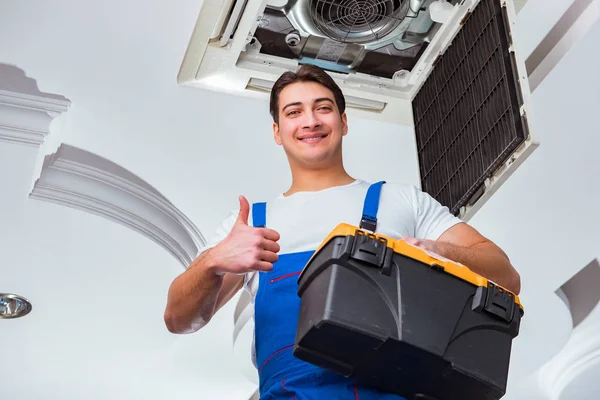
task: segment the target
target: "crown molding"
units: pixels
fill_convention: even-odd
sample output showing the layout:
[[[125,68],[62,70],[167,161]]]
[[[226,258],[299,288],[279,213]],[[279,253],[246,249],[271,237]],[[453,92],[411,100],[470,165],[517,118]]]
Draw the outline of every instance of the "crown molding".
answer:
[[[63,144],[55,153],[47,156],[44,161],[39,179],[35,183],[29,198],[51,202],[101,216],[128,227],[147,237],[165,249],[179,261],[185,268],[196,258],[198,250],[207,243],[201,233],[191,221],[159,192],[147,183],[129,171],[115,163],[79,148]]]
[[[600,361],[600,326],[593,326],[587,329],[576,329],[569,341],[559,353],[545,365],[540,369],[538,377],[540,382],[539,386],[554,400],[560,399],[562,391],[582,373],[588,369],[597,365]]]
[[[545,394],[553,400],[559,400],[564,390],[571,384],[577,380],[578,376],[591,368],[598,368],[600,364],[600,312],[599,306],[600,302],[597,292],[600,265],[597,259],[593,259],[589,264],[578,272],[557,290],[556,294],[561,298],[570,310],[572,315],[574,328],[568,341],[557,354],[540,368],[537,375],[538,385]]]
[[[600,0],[573,0],[568,8],[559,19],[525,61],[531,92],[534,92],[537,88],[559,63],[572,47],[582,39],[597,22],[600,18]]]
[[[577,327],[588,318],[600,302],[600,293],[597,289],[600,285],[600,260],[594,259],[574,275],[557,290],[557,294],[561,297],[570,310],[573,318],[573,326]]]
[[[24,72],[15,66],[0,63],[0,141],[16,144],[38,147],[43,144],[50,130],[50,124],[58,116],[69,109],[71,102],[63,96],[40,92],[35,80],[26,76]]]

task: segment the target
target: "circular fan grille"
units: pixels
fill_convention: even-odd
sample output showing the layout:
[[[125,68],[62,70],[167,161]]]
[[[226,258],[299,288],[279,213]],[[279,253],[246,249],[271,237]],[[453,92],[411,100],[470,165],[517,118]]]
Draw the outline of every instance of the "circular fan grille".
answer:
[[[398,26],[407,13],[408,0],[311,0],[310,7],[310,14],[314,24],[325,35],[340,42],[361,43],[366,43],[379,40]]]

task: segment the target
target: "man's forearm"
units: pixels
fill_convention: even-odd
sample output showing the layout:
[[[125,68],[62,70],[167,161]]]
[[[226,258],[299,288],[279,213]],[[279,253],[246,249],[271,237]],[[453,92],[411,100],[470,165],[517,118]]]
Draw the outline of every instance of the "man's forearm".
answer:
[[[469,247],[463,247],[448,243],[442,242],[436,242],[436,246],[439,254],[447,258],[465,265],[474,272],[491,280],[517,294],[520,292],[521,285],[519,275],[510,262],[506,254],[497,246],[491,242],[479,243]]]
[[[212,259],[212,249],[205,252],[194,261],[185,272],[176,278],[171,285],[168,295],[168,300],[164,318],[168,329],[174,333],[189,333],[197,331],[209,322],[213,315],[218,296],[223,283],[223,276],[215,274],[211,268]]]

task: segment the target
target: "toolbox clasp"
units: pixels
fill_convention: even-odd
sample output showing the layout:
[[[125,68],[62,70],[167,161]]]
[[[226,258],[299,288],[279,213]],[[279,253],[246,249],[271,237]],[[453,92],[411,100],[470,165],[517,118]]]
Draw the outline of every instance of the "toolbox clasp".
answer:
[[[376,235],[370,234],[362,230],[358,229],[355,234],[350,255],[351,258],[356,260],[365,262],[370,264],[374,267],[385,270],[383,272],[389,275],[389,270],[391,266],[391,261],[393,253],[393,250],[388,247],[386,238],[377,237]]]

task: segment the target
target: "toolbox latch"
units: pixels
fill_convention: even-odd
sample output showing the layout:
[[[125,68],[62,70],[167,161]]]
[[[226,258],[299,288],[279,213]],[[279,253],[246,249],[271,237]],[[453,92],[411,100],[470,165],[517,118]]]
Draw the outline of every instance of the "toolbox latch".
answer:
[[[515,299],[512,293],[500,287],[493,283],[488,281],[488,286],[486,287],[481,286],[478,288],[473,301],[473,310],[478,311],[482,309],[500,318],[509,323],[513,321]]]
[[[365,232],[361,230],[356,230],[356,232],[350,255],[351,258],[368,263],[377,268],[383,268],[386,263],[387,243],[387,239],[383,238],[379,238],[374,235]]]

